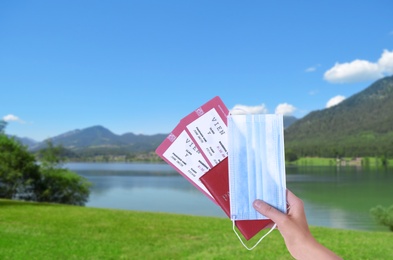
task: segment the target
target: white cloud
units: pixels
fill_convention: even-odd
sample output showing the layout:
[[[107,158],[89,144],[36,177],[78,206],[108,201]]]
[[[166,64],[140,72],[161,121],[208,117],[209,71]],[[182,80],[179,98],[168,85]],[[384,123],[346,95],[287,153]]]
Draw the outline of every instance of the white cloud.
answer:
[[[356,60],[349,63],[336,63],[334,67],[324,73],[324,79],[332,83],[348,83],[359,82],[369,80],[374,80],[382,77],[384,75],[380,71],[377,64],[373,63],[363,60]]]
[[[286,115],[288,116],[293,114],[296,109],[294,106],[287,103],[284,103],[280,104],[276,107],[275,112],[277,114],[281,114]]]
[[[17,116],[10,114],[9,114],[3,117],[3,119],[4,121],[9,122],[13,121],[17,121],[21,122],[21,121]]]
[[[341,63],[336,63],[332,68],[325,72],[324,79],[332,83],[351,83],[378,79],[388,75],[393,74],[393,51],[384,50],[380,58],[377,62],[372,62],[365,60],[361,60],[357,59],[351,62]]]
[[[3,119],[4,121],[9,122],[13,121],[16,122],[23,123],[23,120],[22,120],[18,117],[14,115],[10,114],[3,117]]]
[[[312,72],[316,71],[316,68],[314,67],[310,67],[306,69],[305,72]]]
[[[265,114],[269,112],[264,104],[262,104],[258,106],[251,106],[239,105],[235,105],[230,111],[230,113],[235,115],[238,114]]]
[[[338,95],[334,97],[329,100],[326,105],[326,108],[329,108],[336,105],[340,103],[347,98],[343,97],[345,96]]]
[[[381,68],[383,68],[384,71],[389,74],[393,74],[393,51],[391,52],[384,50],[383,54],[382,54],[380,59],[378,60],[378,64],[379,64]]]
[[[314,66],[313,66],[306,69],[305,68],[305,72],[313,72],[317,70],[317,68],[321,65],[319,64]]]

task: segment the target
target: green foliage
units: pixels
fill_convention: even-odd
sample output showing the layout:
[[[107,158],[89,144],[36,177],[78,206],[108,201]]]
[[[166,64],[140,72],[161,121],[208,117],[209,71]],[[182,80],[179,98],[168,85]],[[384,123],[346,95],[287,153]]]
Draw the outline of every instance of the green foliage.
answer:
[[[362,166],[369,167],[370,165],[370,158],[368,157],[364,157],[362,160]]]
[[[45,149],[41,150],[39,154],[41,165],[41,177],[34,182],[35,196],[35,201],[67,204],[76,205],[83,205],[87,202],[90,192],[90,188],[91,184],[83,177],[67,169],[61,168],[63,161],[61,156],[63,148],[60,146],[55,147],[51,141],[49,140]]]
[[[3,120],[0,120],[0,134],[4,134],[4,130],[7,124],[7,122]]]
[[[333,158],[329,158],[313,157],[301,157],[303,158],[298,158],[296,161],[292,162],[293,164],[305,166],[332,166],[337,164],[337,160]]]
[[[0,135],[0,197],[5,198],[14,199],[25,195],[31,191],[31,183],[40,176],[39,167],[36,163],[34,156],[28,152],[26,148],[12,138],[9,138],[5,135]]]
[[[393,233],[393,205],[389,207],[386,208],[380,205],[378,205],[370,210],[370,212],[380,224],[387,226]]]
[[[67,204],[76,205],[84,205],[87,201],[89,196],[91,183],[81,176],[80,176],[73,172],[66,169],[56,168],[48,168],[46,169],[42,169],[41,173],[41,178],[35,182],[35,195],[36,193],[35,201],[42,202],[47,202]]]
[[[299,159],[298,158],[298,157],[296,153],[292,151],[287,149],[285,152],[285,160],[288,162],[293,162]]]
[[[47,139],[46,143],[47,147],[43,149],[41,149],[38,153],[38,157],[41,162],[41,167],[45,169],[50,169],[61,168],[63,161],[62,157],[61,157],[63,149],[62,146],[54,146],[52,141]]]
[[[76,205],[84,205],[88,198],[90,191],[90,183],[84,178],[66,169],[60,167],[62,161],[59,155],[61,148],[53,146],[50,141],[47,148],[42,153],[40,166],[36,161],[36,158],[23,146],[18,142],[1,133],[0,138],[0,197],[11,199],[19,199],[46,202],[60,203]]]
[[[299,157],[315,156],[320,157],[351,157],[382,156],[389,158],[393,158],[393,75],[379,80],[363,91],[345,100],[341,103],[330,108],[312,112],[285,129],[285,146]]]

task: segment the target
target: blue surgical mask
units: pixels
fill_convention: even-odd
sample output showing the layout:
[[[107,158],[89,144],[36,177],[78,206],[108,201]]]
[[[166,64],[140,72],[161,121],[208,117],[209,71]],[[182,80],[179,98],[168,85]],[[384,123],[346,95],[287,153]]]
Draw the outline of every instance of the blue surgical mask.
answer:
[[[283,129],[283,116],[271,114],[249,114],[245,115],[228,115],[228,152],[229,174],[230,209],[231,221],[245,220],[268,219],[253,208],[253,203],[255,199],[260,199],[264,201],[283,212],[286,213],[286,186]]]
[[[286,186],[285,167],[284,148],[283,125],[283,115],[263,114],[249,115],[232,115],[228,116],[228,152],[230,192],[230,201],[231,219],[238,220],[268,219],[256,211],[252,206],[254,199],[260,199],[268,203],[286,214]]]

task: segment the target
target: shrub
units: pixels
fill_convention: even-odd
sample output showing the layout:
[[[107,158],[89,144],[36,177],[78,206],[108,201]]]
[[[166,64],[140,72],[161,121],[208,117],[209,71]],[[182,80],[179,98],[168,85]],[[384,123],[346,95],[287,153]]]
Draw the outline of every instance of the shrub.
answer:
[[[61,168],[56,169],[52,168],[50,169],[43,169],[41,172],[41,177],[35,184],[35,195],[36,193],[35,201],[42,202],[48,202],[65,204],[78,205],[83,206],[87,202],[89,195],[90,191],[89,189],[91,185],[86,179],[69,170]]]
[[[371,213],[380,224],[384,225],[389,227],[390,231],[392,231],[393,233],[393,205],[389,207],[385,208],[379,205],[378,206],[371,209],[370,211]]]
[[[66,204],[77,205],[83,205],[87,202],[90,192],[91,183],[89,182],[83,177],[69,170],[62,167],[63,160],[61,155],[63,148],[60,146],[55,147],[51,140],[48,140],[46,148],[40,151],[39,155],[41,164],[40,165],[41,177],[34,182],[35,196],[34,200],[41,202],[49,202]]]
[[[31,188],[31,183],[40,175],[39,171],[39,167],[36,163],[34,156],[27,151],[27,148],[23,146],[12,138],[7,137],[6,135],[0,133],[0,197],[11,199],[19,198],[19,195],[24,194]]]
[[[61,159],[59,155],[60,148],[52,146],[52,143],[48,143],[48,148],[43,152],[42,157],[41,164],[38,164],[35,157],[27,151],[27,148],[15,140],[6,136],[0,128],[0,198],[29,200],[31,201],[48,202],[78,205],[84,205],[87,201],[90,191],[91,184],[83,177],[75,173],[61,167]]]
[[[288,151],[286,151],[285,156],[286,161],[290,162],[294,162],[294,161],[298,160],[298,158],[297,154],[290,150]]]

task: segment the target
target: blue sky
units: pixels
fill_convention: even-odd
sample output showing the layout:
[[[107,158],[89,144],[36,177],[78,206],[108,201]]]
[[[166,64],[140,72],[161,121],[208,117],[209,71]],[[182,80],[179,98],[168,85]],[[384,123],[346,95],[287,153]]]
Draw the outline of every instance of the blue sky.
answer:
[[[73,1],[0,1],[0,117],[9,122],[5,133],[25,137],[29,137],[39,141],[72,130],[101,124],[117,134],[130,132],[147,134],[168,133],[175,127],[180,119],[215,96],[219,95],[229,109],[239,105],[259,113],[281,113],[294,115],[299,118],[314,110],[324,109],[330,100],[332,105],[364,89],[379,78],[393,74],[393,2],[389,0],[361,1],[153,1]]]

